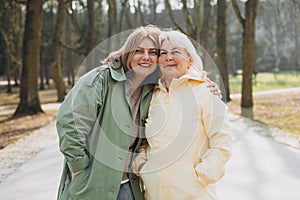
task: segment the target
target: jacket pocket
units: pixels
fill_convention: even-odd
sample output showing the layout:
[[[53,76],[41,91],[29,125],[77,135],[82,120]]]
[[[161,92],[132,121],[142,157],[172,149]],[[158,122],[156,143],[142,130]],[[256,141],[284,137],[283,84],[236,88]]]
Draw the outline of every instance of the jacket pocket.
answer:
[[[202,187],[202,189],[206,187],[208,185],[206,184],[205,183],[205,179],[202,179],[204,178],[198,175],[196,170],[194,166],[192,166],[194,174],[193,172],[193,174],[194,180],[201,189]]]
[[[85,189],[87,185],[88,177],[89,179],[90,172],[89,168],[87,168],[77,175],[75,177],[70,183],[69,188],[70,193],[72,197],[81,194]]]

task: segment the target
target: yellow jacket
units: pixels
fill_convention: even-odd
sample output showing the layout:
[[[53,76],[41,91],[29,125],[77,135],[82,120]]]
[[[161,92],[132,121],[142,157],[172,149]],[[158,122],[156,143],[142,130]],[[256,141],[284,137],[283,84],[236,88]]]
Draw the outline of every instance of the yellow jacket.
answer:
[[[145,190],[145,198],[149,200],[170,200],[174,199],[185,200],[211,200],[216,199],[215,184],[224,174],[224,166],[230,157],[229,146],[231,142],[229,122],[227,116],[227,106],[215,95],[210,92],[205,85],[204,78],[194,73],[189,73],[177,79],[173,79],[168,92],[162,84],[160,79],[158,86],[155,89],[150,105],[148,118],[146,122],[146,137],[149,145],[144,149],[141,149],[139,154],[133,162],[133,171],[142,178]],[[138,173],[138,167],[142,162],[146,163]]]

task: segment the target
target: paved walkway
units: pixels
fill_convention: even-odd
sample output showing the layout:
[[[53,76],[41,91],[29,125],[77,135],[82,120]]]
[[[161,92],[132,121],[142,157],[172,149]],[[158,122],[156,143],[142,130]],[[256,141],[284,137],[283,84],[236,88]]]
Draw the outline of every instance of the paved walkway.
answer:
[[[257,92],[253,92],[253,96],[269,95],[272,94],[279,94],[293,92],[300,92],[300,87],[297,87],[293,88],[286,88],[282,89],[270,90],[261,91]],[[241,98],[241,94],[231,94],[230,96],[232,99],[237,98]]]
[[[231,120],[233,128],[233,132],[234,142],[232,148],[232,157],[227,166],[227,173],[218,184],[218,196],[220,200],[299,200],[300,176],[300,147],[298,139],[287,137],[278,130],[262,126],[249,120],[232,115]],[[63,158],[58,149],[56,133],[54,123],[50,123],[47,127],[40,129],[34,139],[35,144],[40,142],[47,141],[41,150],[35,154],[8,177],[0,183],[0,200],[55,200],[61,171]],[[1,149],[0,154],[4,152]]]

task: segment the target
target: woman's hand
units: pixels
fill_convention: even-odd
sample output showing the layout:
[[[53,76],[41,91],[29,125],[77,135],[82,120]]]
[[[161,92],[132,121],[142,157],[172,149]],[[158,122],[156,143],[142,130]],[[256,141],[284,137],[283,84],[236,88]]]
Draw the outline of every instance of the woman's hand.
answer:
[[[141,163],[138,167],[138,172],[140,172],[142,168],[146,163],[147,162],[145,162]]]
[[[209,91],[218,96],[220,96],[218,97],[222,99],[222,96],[221,91],[216,83],[212,81],[208,78],[205,79],[207,88],[211,90]]]
[[[71,180],[72,180],[79,174],[84,170],[79,170],[81,171],[73,172],[72,172],[71,176]]]

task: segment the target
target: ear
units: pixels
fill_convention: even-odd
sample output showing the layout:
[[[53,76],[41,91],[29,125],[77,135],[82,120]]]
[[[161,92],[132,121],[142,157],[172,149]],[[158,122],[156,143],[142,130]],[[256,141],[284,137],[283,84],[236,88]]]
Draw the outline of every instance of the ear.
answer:
[[[188,63],[189,64],[188,67],[189,69],[193,64],[193,62],[191,58],[190,59]]]

